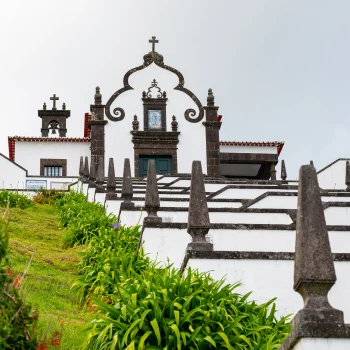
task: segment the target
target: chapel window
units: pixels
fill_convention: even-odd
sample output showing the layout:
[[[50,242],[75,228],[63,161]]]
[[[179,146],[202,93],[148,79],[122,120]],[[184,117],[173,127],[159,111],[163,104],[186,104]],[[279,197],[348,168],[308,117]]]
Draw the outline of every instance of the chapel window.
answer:
[[[62,176],[62,166],[45,166],[44,169],[44,176]]]

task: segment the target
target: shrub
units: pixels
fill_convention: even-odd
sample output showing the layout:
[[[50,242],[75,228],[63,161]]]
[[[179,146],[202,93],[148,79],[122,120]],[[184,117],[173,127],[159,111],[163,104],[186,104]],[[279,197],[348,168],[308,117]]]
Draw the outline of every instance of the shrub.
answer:
[[[85,236],[86,250],[80,254],[82,258],[78,266],[80,275],[73,287],[79,290],[80,300],[87,302],[90,310],[99,309],[99,317],[88,326],[89,334],[84,345],[88,349],[233,349],[255,349],[264,350],[278,348],[291,329],[286,317],[276,320],[274,298],[265,304],[259,305],[252,301],[247,301],[249,294],[243,296],[234,292],[237,285],[225,284],[224,280],[214,281],[208,273],[200,273],[196,270],[188,270],[185,276],[171,266],[163,268],[158,266],[143,254],[143,250],[137,250],[140,236],[139,227],[121,227],[118,231],[113,230],[101,219],[104,225],[96,226],[96,218],[89,214],[84,216],[81,212],[94,211],[108,219],[104,211],[100,213],[100,206],[90,208],[84,195],[73,193],[59,201],[61,226],[67,230],[73,222],[76,226],[88,227],[90,223],[94,229]]]
[[[37,190],[35,195],[32,200],[32,201],[37,204],[52,204],[65,195],[65,194],[66,193],[55,190],[47,190],[42,188],[42,189],[38,191]]]
[[[22,276],[20,275],[15,277],[12,271],[8,265],[7,253],[9,236],[7,228],[8,224],[6,211],[4,215],[0,220],[0,349],[21,349],[25,350],[36,349],[35,327],[37,319],[37,315],[33,313],[30,305],[25,303],[20,295],[19,291],[21,284]]]
[[[17,207],[23,209],[30,207],[32,204],[32,202],[27,196],[14,191],[1,190],[0,193],[0,206],[3,207],[9,206],[10,207]]]
[[[116,220],[116,216],[111,214],[107,216],[103,206],[98,203],[89,203],[83,194],[72,191],[56,201],[58,209],[60,226],[64,231],[64,236],[63,243],[65,247],[72,247],[72,246],[86,243],[93,237],[99,233],[99,231],[110,227]]]
[[[128,279],[139,275],[144,269],[148,268],[149,263],[149,259],[143,256],[142,251],[136,253],[140,235],[139,226],[131,227],[127,228],[123,226],[117,231],[105,228],[100,230],[98,234],[91,239],[84,251],[80,254],[82,258],[78,265],[80,275],[73,287],[78,290],[81,302],[90,302],[92,296],[97,296],[106,300],[111,301],[111,295],[117,292],[118,283],[123,282]]]
[[[137,277],[120,282],[117,288],[118,292],[113,297],[113,307],[95,298],[95,304],[107,314],[92,322],[86,344],[87,349],[201,349],[269,349],[278,348],[291,329],[285,318],[276,321],[274,299],[265,304],[259,305],[254,302],[247,302],[248,295],[242,296],[233,292],[237,285],[224,285],[224,281],[215,281],[206,273],[188,270],[186,276],[182,276],[179,271],[171,267],[163,268],[153,268],[145,270]]]

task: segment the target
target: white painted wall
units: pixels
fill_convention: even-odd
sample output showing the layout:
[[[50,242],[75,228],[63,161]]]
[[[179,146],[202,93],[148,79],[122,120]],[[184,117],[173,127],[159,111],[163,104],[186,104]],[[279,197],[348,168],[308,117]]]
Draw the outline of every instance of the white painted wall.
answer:
[[[267,154],[276,154],[278,153],[277,146],[262,147],[258,146],[232,146],[220,145],[220,152],[223,153],[257,153],[262,154],[260,153]]]
[[[117,216],[119,215],[120,207],[120,206],[122,202],[121,200],[106,200],[105,205],[105,209],[108,216],[111,213]]]
[[[0,155],[0,167],[1,171],[0,176],[0,188],[3,189],[25,189],[26,171],[8,159]]]
[[[80,156],[90,156],[90,143],[86,142],[38,142],[16,141],[15,150],[15,162],[28,170],[28,175],[40,175],[40,159],[67,159],[67,176],[78,176],[79,168]]]
[[[105,204],[106,193],[95,193],[95,203],[100,203],[103,207]]]
[[[277,315],[283,315],[294,314],[303,307],[302,297],[293,290],[294,261],[280,260],[243,260],[234,259],[230,260],[222,259],[190,259],[188,263],[187,267],[196,268],[202,272],[210,271],[211,276],[217,280],[226,277],[226,283],[234,283],[239,282],[243,284],[236,289],[237,292],[243,294],[253,291],[250,300],[255,300],[259,303],[264,303],[276,296]],[[350,262],[335,262],[335,266],[337,277],[337,281],[335,285],[331,290],[329,294],[329,299],[332,306],[336,308],[341,309],[344,313],[345,322],[349,324],[350,318],[350,304],[348,301],[348,296],[350,292],[350,280],[348,277],[348,272],[350,268]]]
[[[268,209],[272,208],[273,209],[297,209],[297,205],[298,197],[296,196],[268,196],[250,206],[250,208]]]
[[[344,189],[346,188],[345,181],[346,165],[346,161],[344,160],[339,160],[328,168],[324,170],[318,174],[318,178],[319,186],[324,189]]]
[[[341,339],[337,338],[301,338],[298,342],[293,348],[293,350],[316,350],[314,349],[321,350],[341,350],[350,349],[350,339],[342,338]]]
[[[87,200],[90,202],[94,202],[95,200],[95,194],[96,188],[88,188],[87,196]]]
[[[325,209],[324,214],[325,212],[326,223],[329,225],[350,225],[350,208],[346,207],[330,207]]]
[[[219,198],[228,199],[254,199],[259,196],[267,192],[284,192],[287,190],[281,190],[270,188],[272,189],[248,189],[232,188],[228,188],[223,192],[212,198],[219,199]],[[289,192],[297,192],[297,190],[289,190]]]
[[[143,219],[147,216],[147,212],[143,211],[125,211],[123,210],[120,215],[120,221],[122,225],[130,226],[141,225],[142,225],[143,221]]]
[[[184,258],[187,245],[191,240],[190,236],[185,229],[155,228],[151,228],[145,227],[143,234],[142,239],[144,251],[153,260],[167,264],[167,262],[173,263],[175,268],[180,268]]]
[[[129,82],[134,89],[121,94],[112,105],[111,110],[117,107],[123,108],[125,112],[125,116],[124,120],[117,122],[108,121],[105,128],[106,152],[106,159],[113,157],[115,166],[116,175],[122,177],[124,158],[130,158],[130,162],[133,176],[134,176],[134,152],[131,135],[133,116],[137,114],[140,125],[138,130],[143,130],[143,116],[142,91],[147,90],[150,86],[153,79],[156,79],[160,88],[167,93],[167,130],[171,131],[171,119],[174,114],[177,118],[179,135],[178,154],[178,172],[185,173],[191,173],[192,160],[196,159],[202,161],[203,172],[206,172],[206,153],[205,128],[201,122],[197,123],[191,123],[185,120],[184,113],[188,108],[198,109],[192,99],[184,93],[173,89],[178,83],[178,78],[175,74],[160,68],[154,64],[142,70],[131,75]],[[123,86],[121,81],[115,85],[115,91],[104,91],[102,86],[102,91],[105,96],[109,96]],[[185,87],[191,88],[190,84],[186,83]],[[143,62],[140,56],[140,64]],[[199,92],[192,91],[196,94]]]

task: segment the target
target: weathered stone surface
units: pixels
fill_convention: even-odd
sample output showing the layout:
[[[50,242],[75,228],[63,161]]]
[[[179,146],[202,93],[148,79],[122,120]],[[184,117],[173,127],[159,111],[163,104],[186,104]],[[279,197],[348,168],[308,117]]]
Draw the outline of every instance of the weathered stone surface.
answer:
[[[83,177],[82,182],[83,182],[87,183],[89,180],[89,163],[87,155],[85,158],[84,167]]]
[[[299,177],[298,205],[296,235],[295,261],[294,272],[294,289],[303,297],[304,303],[304,308],[297,313],[292,322],[292,332],[280,348],[283,350],[292,349],[297,339],[304,336],[311,337],[338,337],[345,334],[345,329],[343,312],[335,309],[330,305],[327,296],[329,291],[335,283],[336,277],[332,254],[329,241],[316,171],[313,165],[306,165],[301,167]]]
[[[99,157],[95,157],[95,161],[97,161],[97,166],[94,167],[97,168],[96,181],[96,185],[97,185],[96,189],[96,193],[103,193],[105,192],[105,188],[103,187],[104,181],[104,162],[102,159],[102,158],[104,159],[104,156],[97,156]]]
[[[131,202],[133,195],[132,179],[131,175],[130,160],[127,158],[125,158],[124,163],[123,179],[122,190],[122,197],[123,201],[121,204],[121,210],[126,210],[131,209],[135,206],[133,202]]]
[[[147,182],[145,198],[145,208],[148,214],[149,215],[143,220],[147,222],[153,221],[151,222],[160,222],[163,220],[156,214],[160,206],[160,201],[159,197],[157,180],[156,171],[155,160],[149,160],[148,163],[147,178]]]
[[[192,243],[188,244],[187,250],[213,250],[213,245],[207,242],[205,237],[209,230],[210,226],[209,214],[208,209],[205,191],[204,181],[201,163],[200,161],[193,161],[192,167],[191,184],[190,193],[189,210],[187,231],[192,236]]]
[[[108,176],[107,179],[107,191],[106,200],[114,200],[118,198],[117,194],[116,193],[116,181],[115,174],[114,163],[113,158],[109,158]]]
[[[281,165],[281,178],[284,182],[287,178],[287,174],[286,169],[285,162],[286,161],[282,160]]]
[[[91,188],[96,188],[96,170],[94,158],[92,156],[90,164],[90,169],[89,186]]]
[[[84,173],[84,163],[83,156],[80,157],[79,172],[79,176],[82,177]]]
[[[346,191],[349,192],[350,192],[350,163],[348,160],[346,163],[346,170],[345,183],[347,187],[346,186]]]
[[[270,176],[271,180],[276,180],[276,168],[274,163],[273,162],[270,166]]]

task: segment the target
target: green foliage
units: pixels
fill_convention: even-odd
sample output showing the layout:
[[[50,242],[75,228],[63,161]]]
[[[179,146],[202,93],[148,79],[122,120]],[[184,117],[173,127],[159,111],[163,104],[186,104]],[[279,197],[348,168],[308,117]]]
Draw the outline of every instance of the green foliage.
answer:
[[[102,230],[108,228],[116,221],[116,217],[111,214],[107,216],[103,206],[98,203],[92,203],[88,202],[83,194],[72,191],[56,201],[58,209],[60,226],[64,231],[64,236],[63,243],[65,247],[69,247],[86,243],[93,237],[97,235]]]
[[[247,302],[248,295],[242,296],[233,292],[237,285],[224,285],[224,281],[215,281],[206,273],[188,270],[186,276],[182,276],[179,271],[171,267],[159,268],[151,265],[137,276],[120,282],[116,292],[112,297],[113,301],[113,307],[95,298],[95,304],[106,313],[99,319],[92,322],[86,345],[88,349],[239,349],[255,349],[264,350],[278,348],[289,332],[290,327],[285,318],[276,321],[274,299],[265,304],[258,305],[254,302]]]
[[[68,249],[62,249],[62,242],[63,232],[58,229],[58,218],[56,205],[35,205],[25,210],[11,207],[10,214],[9,233],[10,237],[9,246],[10,250],[9,257],[10,264],[15,276],[26,269],[34,251],[29,272],[24,279],[21,288],[21,293],[39,314],[39,318],[36,327],[37,338],[41,341],[38,345],[37,350],[48,349],[44,345],[46,339],[49,349],[71,350],[80,348],[86,336],[84,330],[89,322],[94,318],[94,314],[88,311],[86,307],[82,308],[77,304],[77,295],[70,289],[77,276],[76,265],[79,261],[78,252],[82,251],[82,247],[78,246]],[[50,346],[53,337],[57,331],[61,333],[63,322],[63,330],[59,348]]]
[[[47,190],[43,188],[39,190],[38,190],[32,200],[34,203],[39,204],[53,204],[57,200],[63,197],[65,194],[66,193],[55,190]]]
[[[95,231],[86,235],[86,248],[81,254],[81,260],[78,265],[80,274],[73,287],[78,290],[81,302],[85,301],[90,309],[99,308],[99,318],[93,320],[88,328],[89,334],[84,345],[86,349],[254,349],[265,350],[278,348],[290,330],[290,326],[286,318],[276,319],[274,299],[265,304],[259,305],[252,301],[248,301],[249,294],[244,296],[235,293],[236,285],[225,285],[224,281],[214,281],[209,274],[188,270],[185,275],[171,266],[161,267],[152,262],[138,247],[140,235],[139,227],[122,227],[115,232],[107,225],[100,227],[94,225]],[[87,202],[84,195],[73,193],[62,199],[66,203],[61,205],[60,214],[61,225],[68,227],[70,221],[87,226],[91,216],[81,219],[80,212],[87,210]]]
[[[35,349],[37,344],[35,336],[35,327],[37,316],[32,310],[30,305],[25,303],[20,295],[19,290],[21,286],[22,276],[19,275],[14,278],[14,272],[9,268],[7,254],[9,238],[8,233],[8,226],[7,211],[0,220],[0,349]]]
[[[107,301],[111,301],[111,296],[117,291],[118,283],[123,282],[128,279],[139,275],[149,264],[149,259],[143,256],[142,251],[136,253],[140,235],[139,226],[127,228],[123,226],[117,231],[105,228],[101,229],[98,234],[91,239],[84,251],[80,254],[82,259],[78,265],[80,274],[74,286],[79,292],[81,302],[86,301],[89,303],[90,296],[99,296]]]
[[[0,206],[3,207],[9,206],[10,207],[17,207],[23,209],[30,207],[32,205],[32,201],[25,195],[17,193],[19,192],[13,191],[1,190],[0,193]]]

